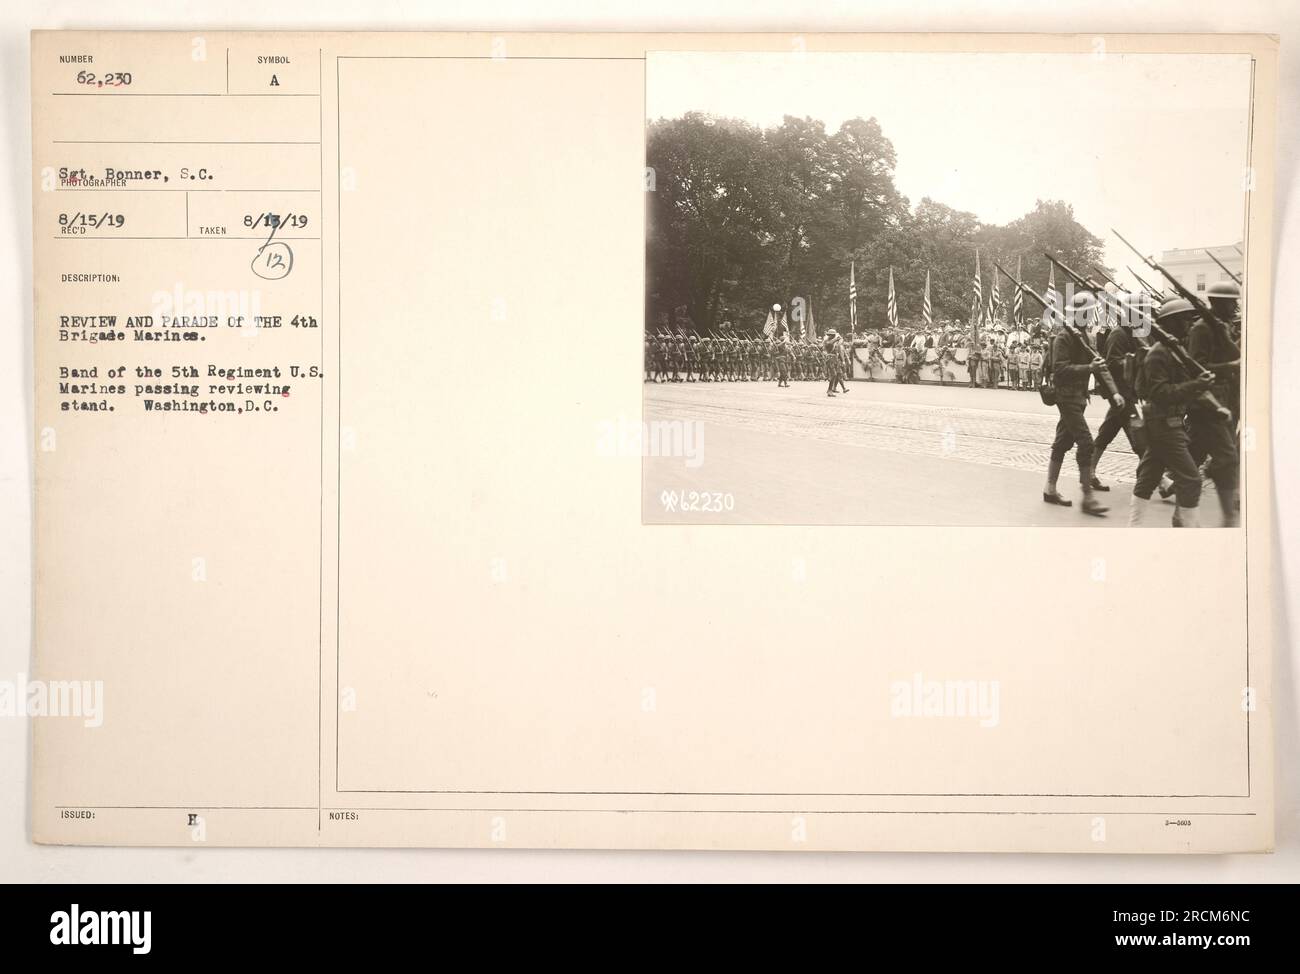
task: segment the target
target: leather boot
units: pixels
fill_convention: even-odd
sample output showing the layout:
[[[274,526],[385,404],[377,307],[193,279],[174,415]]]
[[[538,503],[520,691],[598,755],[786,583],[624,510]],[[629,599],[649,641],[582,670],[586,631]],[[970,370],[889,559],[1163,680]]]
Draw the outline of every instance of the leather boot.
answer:
[[[1128,519],[1128,526],[1133,527],[1140,526],[1147,508],[1151,502],[1149,498],[1143,498],[1133,493],[1130,500],[1130,507]]]
[[[1222,512],[1224,527],[1238,527],[1240,522],[1239,515],[1238,490],[1225,490],[1218,495]]]
[[[1092,490],[1097,491],[1109,491],[1110,487],[1102,483],[1097,476],[1097,468],[1101,455],[1101,451],[1097,451],[1094,455],[1091,463],[1090,472],[1090,485]]]
[[[1090,486],[1083,489],[1083,498],[1081,506],[1081,510],[1083,513],[1095,516],[1102,516],[1110,509],[1097,500]]]
[[[1056,486],[1063,460],[1055,459],[1050,459],[1047,479],[1043,492],[1043,502],[1050,504],[1067,507],[1072,506],[1072,502],[1059,493]]]

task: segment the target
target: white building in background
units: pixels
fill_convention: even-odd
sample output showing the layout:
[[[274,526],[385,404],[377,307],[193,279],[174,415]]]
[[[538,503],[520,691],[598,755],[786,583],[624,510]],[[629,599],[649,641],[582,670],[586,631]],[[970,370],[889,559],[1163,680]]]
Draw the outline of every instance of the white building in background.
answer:
[[[1206,253],[1207,249],[1234,274],[1243,279],[1244,258],[1242,252],[1244,246],[1240,242],[1236,245],[1227,245],[1204,248],[1176,249],[1165,251],[1159,260],[1185,287],[1202,296],[1208,287],[1215,282],[1231,280],[1231,276],[1215,263]]]

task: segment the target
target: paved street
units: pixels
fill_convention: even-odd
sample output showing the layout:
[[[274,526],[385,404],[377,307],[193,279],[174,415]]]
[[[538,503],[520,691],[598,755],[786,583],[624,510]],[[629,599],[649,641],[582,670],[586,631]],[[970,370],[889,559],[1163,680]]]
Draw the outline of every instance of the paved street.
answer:
[[[1086,517],[1078,509],[1077,467],[1071,451],[1062,472],[1059,489],[1077,503],[1070,510],[1043,504],[1040,492],[1058,414],[1031,392],[854,381],[849,393],[827,398],[824,382],[797,382],[782,390],[774,382],[645,384],[645,422],[684,421],[703,423],[702,462],[692,468],[681,457],[649,456],[644,459],[643,514],[648,523],[782,523],[960,525],[1124,526],[1137,461],[1122,433],[1104,455],[1098,476],[1115,489],[1099,496],[1113,506],[1107,518]],[[1173,506],[1161,504],[1150,509],[1149,526],[1167,526]],[[1094,433],[1106,409],[1103,402],[1094,399],[1087,412]]]

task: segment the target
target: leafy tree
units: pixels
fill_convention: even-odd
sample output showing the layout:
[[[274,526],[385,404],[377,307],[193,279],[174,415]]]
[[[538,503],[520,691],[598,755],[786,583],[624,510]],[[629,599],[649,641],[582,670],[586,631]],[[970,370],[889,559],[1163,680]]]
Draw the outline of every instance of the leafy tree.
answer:
[[[884,326],[889,270],[893,267],[900,319],[919,323],[926,270],[930,271],[933,318],[965,320],[970,310],[975,251],[980,250],[985,292],[993,284],[993,259],[1012,270],[1019,256],[1025,281],[1042,292],[1048,279],[1047,249],[1083,273],[1102,259],[1102,242],[1077,222],[1069,203],[1039,200],[1032,212],[1004,226],[982,224],[976,216],[926,197],[913,207],[894,183],[896,152],[875,119],[852,118],[831,135],[819,120],[786,116],[779,126],[764,130],[744,121],[691,112],[681,118],[656,120],[649,125],[647,158],[656,180],[647,202],[647,324],[653,328],[662,320],[687,321],[704,332],[729,319],[741,330],[757,329],[774,301],[787,306],[795,296],[811,299],[819,327],[849,328],[848,291],[850,261],[856,265],[859,328]],[[1013,288],[1003,281],[1002,300],[1010,302]],[[1026,316],[1038,314],[1031,301]]]

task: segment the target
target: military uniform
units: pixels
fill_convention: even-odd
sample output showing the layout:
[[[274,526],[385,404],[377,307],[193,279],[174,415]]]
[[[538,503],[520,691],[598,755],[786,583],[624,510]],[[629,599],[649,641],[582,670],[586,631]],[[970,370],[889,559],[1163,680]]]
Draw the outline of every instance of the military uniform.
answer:
[[[827,395],[833,396],[837,387],[842,387],[847,392],[847,387],[843,380],[843,361],[840,346],[840,340],[836,332],[832,331],[827,333],[823,341],[821,350],[825,376],[828,382]]]
[[[1091,479],[1094,489],[1110,489],[1101,485],[1096,476],[1096,470],[1103,453],[1122,428],[1135,455],[1141,458],[1145,449],[1143,427],[1133,428],[1132,422],[1137,400],[1135,382],[1147,349],[1145,343],[1135,336],[1131,328],[1121,325],[1108,333],[1104,356],[1109,370],[1121,395],[1125,401],[1123,406],[1116,406],[1112,401],[1095,437]]]
[[[1099,516],[1108,510],[1093,499],[1091,478],[1094,441],[1085,417],[1089,378],[1094,370],[1093,355],[1075,335],[1063,328],[1053,341],[1051,360],[1059,419],[1050,453],[1047,485],[1043,494],[1044,501],[1065,506],[1072,506],[1056,490],[1056,484],[1066,453],[1075,447],[1083,498],[1082,511]]]
[[[1202,478],[1192,453],[1193,440],[1188,428],[1189,413],[1194,427],[1197,418],[1210,422],[1222,407],[1206,401],[1205,394],[1212,388],[1209,374],[1193,377],[1164,341],[1157,339],[1143,359],[1136,390],[1143,402],[1147,448],[1139,464],[1130,513],[1130,524],[1138,524],[1163,473],[1167,472],[1172,480],[1177,502],[1172,524],[1182,527],[1199,527],[1199,504],[1202,488]],[[1173,299],[1162,305],[1156,320],[1177,340],[1182,340],[1193,313],[1192,305],[1182,299]],[[1224,507],[1225,523],[1232,523],[1232,513],[1228,505],[1233,493],[1226,480],[1215,481]],[[1224,415],[1217,424],[1227,429],[1228,419]]]
[[[988,354],[989,360],[988,366],[989,388],[999,388],[1001,383],[1004,360],[1004,353],[996,338],[990,345]]]
[[[1240,353],[1219,336],[1217,329],[1204,319],[1198,319],[1191,327],[1188,337],[1188,352],[1201,366],[1214,373],[1215,378],[1210,390],[1219,403],[1228,409],[1231,415],[1226,417],[1198,406],[1189,414],[1191,454],[1198,464],[1209,458],[1208,474],[1216,486],[1227,522],[1234,523],[1239,473],[1239,454],[1236,430],[1239,414],[1239,393]]]
[[[1162,342],[1153,345],[1144,358],[1137,390],[1143,401],[1147,447],[1138,466],[1134,497],[1144,502],[1149,500],[1164,473],[1168,472],[1174,484],[1177,500],[1175,523],[1180,525],[1186,521],[1194,521],[1201,493],[1201,477],[1189,449],[1190,442],[1185,420],[1190,401],[1207,388],[1207,384],[1190,377]]]
[[[667,376],[667,362],[668,354],[666,344],[662,337],[655,341],[653,353],[654,363],[654,380],[657,382],[666,380]]]

